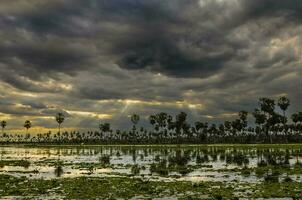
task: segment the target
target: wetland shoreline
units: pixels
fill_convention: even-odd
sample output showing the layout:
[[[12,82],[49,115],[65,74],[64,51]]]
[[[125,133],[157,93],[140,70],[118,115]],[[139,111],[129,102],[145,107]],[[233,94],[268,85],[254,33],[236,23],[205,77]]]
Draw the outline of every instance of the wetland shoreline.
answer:
[[[1,158],[0,163],[0,198],[43,199],[148,199],[160,198],[179,199],[270,199],[274,198],[297,199],[302,198],[302,144],[257,144],[251,145],[247,144],[169,145],[47,145],[31,145],[27,144],[17,145],[0,145]]]

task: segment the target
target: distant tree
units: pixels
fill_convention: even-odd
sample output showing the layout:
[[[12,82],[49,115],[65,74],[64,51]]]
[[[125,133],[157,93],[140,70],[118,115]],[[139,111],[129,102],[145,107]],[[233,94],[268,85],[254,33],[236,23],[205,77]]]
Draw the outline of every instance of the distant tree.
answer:
[[[224,124],[226,134],[228,137],[231,133],[232,129],[232,123],[229,121],[225,121]]]
[[[275,100],[267,98],[261,98],[260,97],[259,102],[260,109],[265,116],[266,116],[265,126],[265,130],[264,131],[266,135],[266,136],[269,140],[271,144],[272,142],[272,138],[270,134],[270,130],[274,124],[270,123],[274,121],[274,120],[270,118],[275,117]]]
[[[177,140],[179,143],[179,138],[182,132],[183,134],[187,133],[187,131],[188,131],[190,127],[188,123],[186,122],[187,118],[187,113],[183,112],[180,112],[177,116],[176,114],[175,128],[176,130]]]
[[[238,115],[239,115],[240,122],[241,122],[242,129],[244,132],[248,124],[247,120],[248,114],[248,112],[246,111],[240,111]]]
[[[110,132],[112,132],[111,128],[109,123],[100,123],[99,126],[100,131],[103,133],[108,134]]]
[[[269,115],[272,115],[273,111],[274,113],[275,107],[275,101],[273,99],[265,98],[260,98],[258,104],[259,102],[260,110]]]
[[[206,131],[207,127],[207,124],[202,122],[195,122],[195,128],[198,139],[201,141],[206,139],[206,135],[207,129]]]
[[[7,122],[3,120],[2,122],[1,120],[2,133],[4,133],[4,130],[7,125]]]
[[[231,124],[233,132],[233,136],[234,138],[237,134],[235,133],[238,133],[242,131],[243,129],[243,125],[240,119],[237,119],[233,121],[232,122]]]
[[[253,112],[254,119],[255,117],[255,122],[258,126],[258,128],[256,128],[257,137],[258,139],[258,136],[262,133],[263,129],[263,125],[265,124],[267,118],[265,114],[258,109],[254,109],[256,110]]]
[[[108,132],[112,129],[110,129],[110,124],[108,123],[100,123],[99,127],[102,132]]]
[[[166,113],[162,112],[155,115],[151,115],[149,118],[150,124],[153,125],[155,130],[160,133],[160,137],[161,139],[164,134],[167,134],[167,129],[169,124],[172,120],[172,116],[171,116]]]
[[[136,114],[133,114],[131,117],[131,121],[133,124],[133,134],[135,134],[136,126],[138,123],[140,119],[140,116]]]
[[[155,131],[149,131],[144,127],[138,127],[140,116],[136,114],[131,115],[131,121],[133,125],[133,129],[129,131],[117,130],[114,134],[109,123],[99,123],[99,127],[101,131],[89,132],[82,132],[76,131],[60,133],[61,125],[64,121],[65,117],[62,113],[57,113],[55,117],[59,131],[51,137],[51,132],[43,134],[39,133],[32,136],[28,133],[32,125],[30,121],[26,120],[24,124],[27,134],[5,134],[4,130],[7,124],[6,121],[0,121],[0,125],[2,128],[2,140],[11,141],[49,142],[55,141],[56,142],[61,139],[67,139],[66,142],[97,142],[98,139],[107,139],[109,142],[114,141],[136,143],[187,143],[229,143],[234,143],[271,142],[282,142],[286,141],[293,142],[302,142],[302,112],[298,112],[291,115],[292,122],[288,123],[286,113],[290,104],[290,100],[285,97],[280,97],[276,104],[274,99],[266,98],[260,98],[258,102],[258,106],[252,114],[255,118],[256,127],[248,127],[248,111],[240,111],[237,118],[232,121],[226,121],[221,124],[217,123],[209,124],[206,122],[195,122],[192,127],[187,121],[188,113],[182,112],[173,117],[164,112],[161,112],[150,116],[149,121],[153,126]],[[275,110],[276,105],[280,108]]]
[[[283,123],[284,120],[282,115],[279,114],[274,112],[268,120],[268,124],[272,127],[277,126],[275,125],[279,124]]]
[[[295,127],[298,121],[299,123],[299,114],[297,113],[295,113],[291,115],[291,118],[295,125]]]
[[[255,123],[259,125],[259,126],[263,125],[266,121],[266,115],[262,113],[259,109],[255,109],[254,113],[253,111],[253,115],[255,118]]]
[[[131,120],[134,125],[137,125],[138,121],[139,123],[140,117],[140,116],[136,114],[134,114],[131,116]]]
[[[28,120],[26,120],[24,124],[24,126],[26,129],[26,133],[28,133],[28,129],[30,129],[32,125],[30,121]]]
[[[225,129],[224,124],[219,124],[218,128],[219,132],[219,136],[222,137],[226,136],[225,135]]]
[[[209,133],[214,142],[218,141],[217,140],[217,138],[218,134],[217,136],[218,130],[216,124],[211,124],[211,125],[208,130]]]
[[[135,114],[134,113],[131,117],[131,121],[135,127],[137,125],[140,119],[139,115]]]
[[[302,124],[302,112],[297,112],[299,113],[295,113],[291,115],[291,118],[294,123],[294,127],[293,125],[295,131],[297,131],[301,132]]]
[[[283,112],[283,124],[285,127],[286,121],[287,123],[286,115],[285,113],[288,108],[290,104],[290,101],[287,97],[283,96],[284,97],[280,97],[278,101],[278,105],[279,107]]]
[[[60,134],[61,124],[64,122],[65,118],[65,117],[63,113],[57,113],[55,117],[57,123],[58,123],[59,132]]]

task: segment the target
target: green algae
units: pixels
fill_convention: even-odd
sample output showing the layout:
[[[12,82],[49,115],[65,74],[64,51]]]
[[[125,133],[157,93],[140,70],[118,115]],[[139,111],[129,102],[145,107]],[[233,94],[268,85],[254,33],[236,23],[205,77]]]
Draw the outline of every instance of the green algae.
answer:
[[[302,196],[302,183],[293,182],[279,183],[271,183],[248,184],[232,182],[228,183],[220,182],[206,182],[194,183],[186,181],[175,181],[169,182],[144,180],[139,178],[123,177],[117,177],[95,178],[91,177],[69,178],[45,180],[41,179],[27,179],[23,177],[19,178],[7,175],[0,175],[0,197],[7,196],[28,196],[32,195],[37,197],[41,195],[59,195],[66,199],[115,199],[119,198],[128,199],[139,196],[147,198],[160,198],[174,196],[180,199],[196,199],[201,196],[208,197],[205,199],[233,199],[234,197],[257,198],[276,198],[289,197],[296,198]]]
[[[27,168],[29,167],[31,163],[29,161],[25,160],[0,160],[0,168],[3,168],[5,166],[19,166]]]

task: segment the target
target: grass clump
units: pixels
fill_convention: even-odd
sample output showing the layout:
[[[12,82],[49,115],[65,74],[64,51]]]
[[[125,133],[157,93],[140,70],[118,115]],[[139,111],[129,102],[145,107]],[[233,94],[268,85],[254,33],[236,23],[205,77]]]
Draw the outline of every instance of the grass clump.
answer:
[[[109,165],[110,165],[110,156],[108,155],[102,155],[99,160],[100,160],[100,162],[101,164],[106,166]]]
[[[131,168],[131,173],[134,175],[139,175],[141,168],[136,164],[137,165],[133,165]]]
[[[17,196],[30,197],[32,200],[41,195],[58,195],[62,196],[66,199],[119,199],[117,198],[130,199],[139,196],[143,198],[163,198],[177,195],[181,199],[198,199],[201,195],[205,195],[212,199],[233,199],[238,196],[250,199],[259,198],[297,198],[302,196],[302,183],[294,182],[267,182],[258,184],[236,183],[212,182],[193,183],[188,181],[172,181],[170,182],[150,181],[139,178],[127,177],[108,177],[104,178],[90,177],[68,178],[54,179],[50,180],[18,178],[11,176],[2,174],[0,177],[0,198],[7,196]],[[242,193],[238,194],[237,188],[242,188]],[[245,192],[246,190],[255,191],[249,193]]]
[[[30,166],[30,162],[26,160],[0,160],[0,167],[3,168],[5,166],[19,166],[27,168]]]

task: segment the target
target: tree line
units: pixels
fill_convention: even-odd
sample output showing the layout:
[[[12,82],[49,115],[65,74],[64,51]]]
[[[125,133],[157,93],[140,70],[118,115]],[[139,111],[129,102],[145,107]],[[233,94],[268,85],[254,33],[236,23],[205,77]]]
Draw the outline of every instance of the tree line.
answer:
[[[182,111],[174,117],[164,112],[161,112],[150,116],[149,121],[153,128],[152,131],[139,125],[140,117],[137,113],[131,116],[132,129],[129,131],[123,131],[118,129],[114,131],[111,127],[110,123],[99,123],[99,131],[77,132],[79,131],[65,132],[61,133],[61,126],[65,119],[64,113],[57,113],[55,119],[58,124],[58,132],[54,134],[50,132],[42,134],[29,134],[28,131],[32,126],[31,120],[25,120],[24,127],[26,130],[26,134],[19,134],[15,135],[5,133],[4,130],[8,124],[5,120],[1,121],[2,133],[1,142],[24,142],[57,143],[90,143],[113,144],[117,143],[134,144],[164,144],[187,143],[285,143],[302,142],[302,112],[293,113],[291,116],[287,116],[287,110],[290,105],[290,101],[287,97],[283,96],[276,101],[270,98],[260,98],[258,102],[258,106],[253,112],[249,113],[243,110],[238,113],[238,117],[232,121],[225,121],[219,124],[198,121],[193,124],[188,123],[188,114]],[[253,115],[255,126],[248,126],[248,115]],[[293,121],[289,124],[289,118]]]

